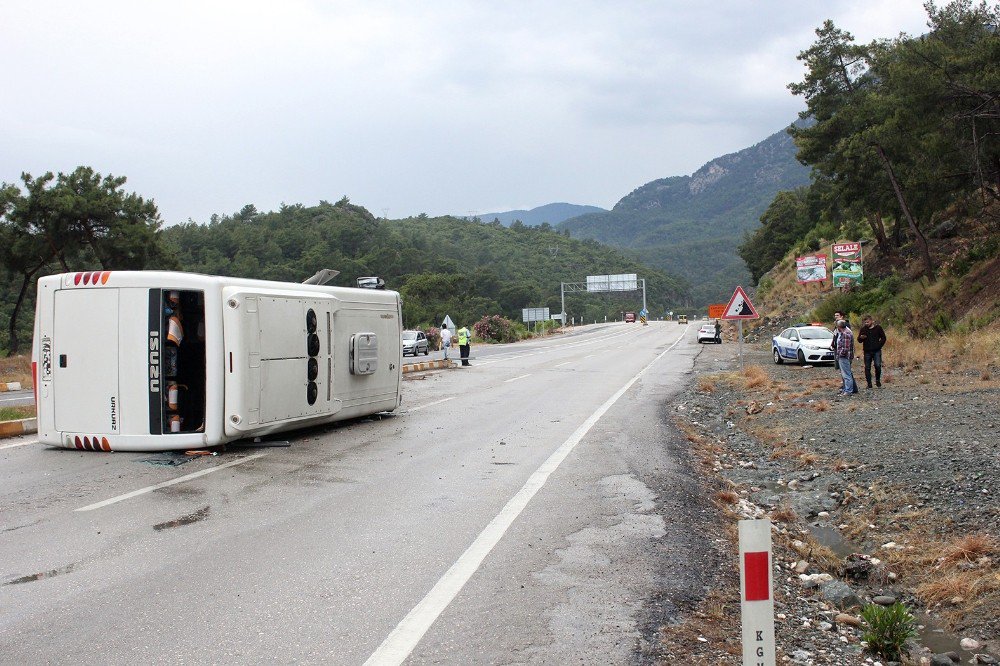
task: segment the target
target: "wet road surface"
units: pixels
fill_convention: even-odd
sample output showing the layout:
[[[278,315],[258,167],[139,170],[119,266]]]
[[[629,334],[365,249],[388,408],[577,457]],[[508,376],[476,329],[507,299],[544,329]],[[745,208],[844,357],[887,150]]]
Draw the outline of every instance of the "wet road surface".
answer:
[[[230,447],[225,454],[180,461],[161,454],[107,454],[49,449],[30,443],[0,450],[0,655],[5,663],[178,663],[629,663],[643,638],[640,624],[644,603],[662,582],[664,564],[660,544],[678,529],[656,509],[664,489],[651,487],[657,473],[670,473],[675,464],[658,442],[664,435],[663,403],[685,383],[697,350],[692,329],[670,323],[597,325],[568,336],[484,349],[470,368],[408,376],[400,413],[287,435],[289,448]],[[680,566],[691,554],[675,552]]]

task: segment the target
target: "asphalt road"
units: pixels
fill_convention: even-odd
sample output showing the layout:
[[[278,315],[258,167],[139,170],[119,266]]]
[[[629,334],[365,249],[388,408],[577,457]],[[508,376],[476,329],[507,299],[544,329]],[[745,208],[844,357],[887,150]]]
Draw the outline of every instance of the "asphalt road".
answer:
[[[19,390],[21,391],[0,392],[0,407],[29,406],[34,404],[34,395],[32,390]]]
[[[666,588],[690,585],[675,569],[691,568],[690,531],[662,511],[665,504],[687,505],[677,485],[656,480],[676,472],[676,463],[659,443],[671,436],[662,406],[684,383],[698,349],[690,327],[658,322],[593,326],[547,340],[483,349],[469,368],[407,376],[401,413],[292,434],[290,448],[237,448],[175,467],[147,464],[160,455],[92,453],[44,448],[28,439],[0,441],[0,663],[273,663],[394,664],[630,663],[648,637],[648,601]]]

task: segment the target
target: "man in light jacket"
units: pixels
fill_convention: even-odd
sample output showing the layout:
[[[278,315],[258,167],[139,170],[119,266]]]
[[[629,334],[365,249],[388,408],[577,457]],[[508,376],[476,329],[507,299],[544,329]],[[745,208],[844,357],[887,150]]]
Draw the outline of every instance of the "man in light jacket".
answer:
[[[856,392],[856,386],[851,367],[854,355],[854,337],[845,320],[841,319],[837,323],[835,357],[843,379],[843,387],[838,395],[851,395]]]

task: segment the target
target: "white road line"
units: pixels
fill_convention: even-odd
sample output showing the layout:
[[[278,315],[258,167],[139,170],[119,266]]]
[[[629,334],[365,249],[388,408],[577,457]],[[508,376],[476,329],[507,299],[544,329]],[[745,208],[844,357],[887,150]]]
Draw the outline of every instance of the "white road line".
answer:
[[[5,449],[14,448],[38,443],[38,440],[33,440],[29,441],[12,443],[0,445],[0,450]]]
[[[486,526],[469,547],[455,562],[427,594],[406,616],[367,660],[364,666],[387,666],[401,664],[411,653],[439,616],[457,595],[538,491],[543,487],[549,477],[604,414],[658,361],[675,347],[681,338],[657,356],[616,392],[581,424],[571,436],[550,455],[490,523]]]
[[[83,512],[97,509],[163,488],[191,480],[205,475],[248,462],[266,456],[266,452],[252,455],[227,463],[206,469],[161,483],[134,491],[96,503],[75,509],[74,512]]]
[[[559,367],[567,365],[576,362],[571,360],[572,361],[566,361],[562,363],[560,363],[554,366],[555,367]]]
[[[591,358],[596,355],[594,354],[590,354],[583,357],[585,359]]]
[[[510,383],[527,377],[531,376],[530,372],[529,374],[522,375],[517,377],[511,378],[507,380],[504,380],[504,383]]]
[[[455,396],[442,399],[414,407],[407,410],[407,413],[410,413],[418,411],[422,409],[446,402],[455,399]]]

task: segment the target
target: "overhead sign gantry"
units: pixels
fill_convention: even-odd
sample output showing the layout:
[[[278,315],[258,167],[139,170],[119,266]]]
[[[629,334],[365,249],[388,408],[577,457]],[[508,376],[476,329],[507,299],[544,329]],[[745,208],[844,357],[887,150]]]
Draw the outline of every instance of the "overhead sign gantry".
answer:
[[[647,312],[646,293],[646,283],[644,278],[638,278],[636,274],[617,274],[613,275],[601,275],[587,276],[585,282],[561,282],[561,309],[562,323],[563,327],[566,321],[565,302],[565,293],[585,292],[595,294],[617,293],[639,291],[640,283],[643,297],[643,310]]]

